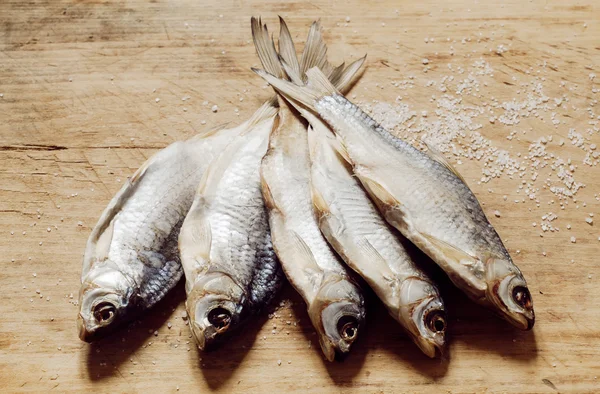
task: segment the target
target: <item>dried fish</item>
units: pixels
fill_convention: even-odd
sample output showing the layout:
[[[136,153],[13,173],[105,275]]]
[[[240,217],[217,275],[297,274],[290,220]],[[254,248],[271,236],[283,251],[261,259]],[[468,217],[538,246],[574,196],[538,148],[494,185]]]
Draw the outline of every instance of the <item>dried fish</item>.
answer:
[[[471,299],[494,310],[511,323],[524,330],[532,329],[535,320],[532,299],[523,275],[511,258],[498,235],[486,217],[479,203],[460,175],[451,167],[441,155],[434,152],[424,153],[392,135],[338,92],[318,68],[307,71],[308,81],[306,86],[300,87],[259,70],[255,70],[281,93],[304,107],[302,112],[311,123],[320,121],[316,113],[331,126],[340,142],[340,153],[352,166],[354,172],[374,200],[385,219],[418,247],[428,254]]]
[[[80,339],[90,341],[110,332],[123,323],[131,320],[160,300],[179,280],[182,274],[177,248],[177,238],[181,224],[192,203],[196,188],[209,162],[242,129],[238,128],[225,129],[221,126],[187,140],[176,142],[158,152],[143,164],[114,197],[104,211],[89,237],[84,255],[79,300],[78,328]]]
[[[332,145],[336,143],[333,133],[328,129],[315,129],[311,127],[308,134],[311,160],[311,179],[313,202],[320,215],[319,220],[320,227],[327,240],[344,259],[348,265],[362,276],[382,301],[393,318],[399,322],[421,350],[430,357],[443,353],[445,344],[446,322],[444,305],[435,285],[415,264],[398,238],[396,233],[383,219],[358,180],[354,178],[345,161],[337,154]]]
[[[192,333],[199,347],[204,349],[235,329],[247,318],[267,305],[276,294],[283,280],[283,275],[272,247],[267,214],[261,194],[259,169],[261,160],[267,149],[269,135],[273,127],[277,111],[272,101],[264,104],[244,126],[243,130],[209,166],[201,182],[191,208],[183,223],[179,239],[181,259],[185,274],[187,295],[186,308],[189,316]]]

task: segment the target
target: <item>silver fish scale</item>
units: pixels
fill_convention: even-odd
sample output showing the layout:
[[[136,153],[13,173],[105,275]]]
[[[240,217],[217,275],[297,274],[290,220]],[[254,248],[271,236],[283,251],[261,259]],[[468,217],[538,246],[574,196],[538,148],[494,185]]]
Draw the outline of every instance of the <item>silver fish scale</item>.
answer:
[[[280,266],[272,244],[270,230],[265,235],[263,242],[257,247],[255,260],[262,262],[262,269],[255,271],[250,284],[250,296],[249,303],[252,311],[257,311],[270,303],[283,283],[283,273]]]
[[[126,202],[114,221],[113,239],[108,256],[111,261],[115,262],[122,272],[139,286],[139,293],[146,307],[150,307],[163,297],[165,293],[175,285],[182,276],[182,270],[177,253],[171,249],[177,245],[177,238],[182,220],[189,209],[193,199],[195,186],[202,176],[202,167],[193,164],[196,160],[187,153],[183,143],[175,143],[158,153],[158,160],[151,165],[137,185],[136,190]],[[178,151],[178,160],[172,160],[171,151]],[[164,191],[157,194],[157,190]]]
[[[367,163],[378,165],[378,174],[384,177],[387,182],[386,186],[393,189],[393,194],[407,212],[407,221],[411,222],[416,230],[433,236],[479,258],[484,261],[491,256],[511,259],[500,238],[487,219],[476,198],[466,184],[447,168],[416,148],[392,135],[356,106],[340,95],[332,95],[318,100],[315,106],[319,113],[335,130],[342,139],[351,158],[361,158],[353,161],[361,163],[354,169],[369,171]],[[372,152],[377,152],[376,158]]]
[[[235,155],[219,181],[219,184],[213,196],[206,196],[209,202],[207,206],[211,231],[211,270],[226,272],[239,284],[248,291],[249,305],[252,310],[258,310],[273,298],[282,282],[282,274],[271,243],[267,212],[261,195],[259,168],[261,159],[266,149],[268,134],[263,133],[264,141],[257,140],[257,133],[252,133],[254,138],[246,143]]]
[[[354,236],[363,237],[377,250],[386,261],[394,274],[403,279],[412,276],[422,278],[426,278],[422,271],[416,268],[392,231],[387,223],[383,220],[365,192],[356,180],[352,179],[348,173],[347,179],[329,178],[331,183],[330,192],[334,194],[333,202],[328,206],[335,217],[342,221],[345,231]]]

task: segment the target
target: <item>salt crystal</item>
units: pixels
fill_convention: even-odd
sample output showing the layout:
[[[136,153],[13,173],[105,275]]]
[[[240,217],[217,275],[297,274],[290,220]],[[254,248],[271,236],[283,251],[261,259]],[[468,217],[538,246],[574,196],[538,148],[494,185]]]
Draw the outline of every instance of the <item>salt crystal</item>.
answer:
[[[213,105],[211,108],[211,111],[214,113],[216,113],[218,110],[219,109],[217,105]]]
[[[160,102],[160,98],[155,98],[155,102],[157,103]]]
[[[495,209],[494,214],[496,217],[500,217],[501,215],[499,211],[497,209],[496,211]]]
[[[593,219],[589,217],[585,219],[586,223],[590,224],[591,226],[593,223]]]
[[[426,65],[429,64],[429,60],[427,58],[423,58],[422,60],[422,64]]]
[[[576,243],[576,238],[575,236],[571,236],[570,240],[572,244],[573,243]]]

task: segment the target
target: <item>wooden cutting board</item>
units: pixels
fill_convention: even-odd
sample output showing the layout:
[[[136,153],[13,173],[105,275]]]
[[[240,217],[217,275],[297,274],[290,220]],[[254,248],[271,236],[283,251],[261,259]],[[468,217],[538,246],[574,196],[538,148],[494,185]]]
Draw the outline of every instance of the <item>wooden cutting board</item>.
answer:
[[[220,1],[213,4],[197,1],[31,1],[5,0],[0,3],[0,117],[0,289],[0,391],[115,392],[364,392],[600,392],[600,274],[598,259],[600,247],[600,170],[583,162],[586,154],[569,136],[570,128],[584,137],[586,146],[600,143],[598,124],[600,89],[600,49],[600,6],[590,1],[463,1],[375,2],[347,1],[277,2]],[[81,259],[87,237],[107,202],[141,163],[159,148],[223,122],[241,123],[273,91],[248,69],[258,64],[250,38],[249,18],[261,14],[274,33],[278,31],[276,14],[285,17],[300,49],[312,19],[322,19],[331,60],[352,60],[368,52],[365,72],[351,93],[355,101],[371,107],[374,101],[405,104],[415,112],[412,123],[441,121],[437,99],[445,93],[473,106],[526,100],[531,84],[540,84],[552,107],[554,98],[567,98],[558,109],[532,111],[517,124],[487,121],[508,108],[478,115],[479,132],[494,146],[524,158],[532,141],[553,135],[547,150],[573,162],[576,180],[586,184],[564,210],[543,179],[556,176],[550,166],[539,169],[537,200],[514,203],[526,197],[518,173],[480,182],[485,161],[464,159],[459,168],[530,283],[538,319],[532,332],[520,332],[464,298],[439,271],[436,275],[450,312],[449,351],[445,360],[425,358],[370,293],[368,325],[345,362],[327,363],[322,357],[302,301],[287,285],[274,316],[260,316],[218,351],[202,354],[195,349],[183,316],[184,291],[180,286],[136,325],[92,346],[78,340],[75,321]],[[541,231],[541,217],[550,211],[559,217],[550,223],[561,231]],[[471,70],[475,61],[483,61],[494,71],[481,76]],[[471,76],[480,82],[469,95],[458,85],[472,83]],[[592,225],[585,222],[590,213],[597,214]],[[464,130],[467,145],[473,130]]]

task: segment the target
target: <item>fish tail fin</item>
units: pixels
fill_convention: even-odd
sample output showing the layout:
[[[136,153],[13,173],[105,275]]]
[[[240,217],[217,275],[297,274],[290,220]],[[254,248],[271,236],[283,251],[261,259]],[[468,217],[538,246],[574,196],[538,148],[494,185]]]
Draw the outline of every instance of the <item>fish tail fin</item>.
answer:
[[[280,63],[276,49],[272,39],[269,34],[266,24],[263,25],[260,18],[251,17],[251,27],[253,40],[257,54],[262,64],[266,71],[280,78],[285,78],[285,73]]]
[[[250,128],[259,124],[266,120],[274,117],[277,113],[277,108],[274,106],[277,102],[275,96],[261,105],[247,121],[247,128]]]
[[[323,97],[332,95],[339,94],[338,90],[334,87],[324,74],[316,66],[306,72],[308,83],[303,87],[276,77],[271,74],[261,70],[253,68],[252,70],[264,79],[270,84],[279,92],[288,99],[298,102],[315,112],[315,103]]]
[[[329,76],[333,70],[333,68],[327,59],[327,47],[323,39],[322,27],[321,26],[320,21],[314,21],[312,24],[307,37],[305,47],[301,57],[300,66],[301,75],[303,76],[307,70],[313,67],[319,67],[324,73],[324,74]]]
[[[314,67],[306,71],[307,82],[307,86],[317,94],[318,98],[322,98],[322,97],[341,93],[339,91],[318,67]]]
[[[366,55],[365,55],[344,68],[344,62],[339,67],[335,69],[331,76],[329,78],[331,82],[339,91],[343,93],[347,91],[350,87],[354,78],[357,74],[364,63],[366,59]]]
[[[287,65],[292,72],[297,75],[300,75],[300,65],[297,56],[295,46],[293,40],[286,23],[284,19],[279,15],[280,27],[280,32],[278,46],[279,44],[279,51],[280,57],[283,61],[284,70],[286,65]],[[286,72],[291,79],[291,75],[286,68]]]
[[[261,69],[252,68],[253,71],[268,82],[276,90],[288,99],[299,103],[314,111],[315,110],[314,106],[319,97],[318,92],[306,86],[300,86],[288,81],[279,78]]]

